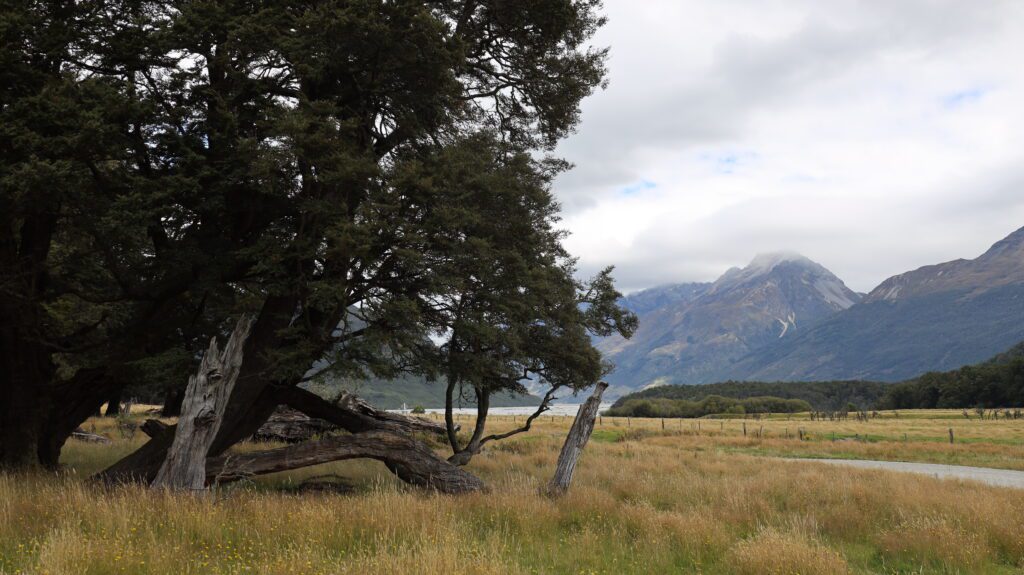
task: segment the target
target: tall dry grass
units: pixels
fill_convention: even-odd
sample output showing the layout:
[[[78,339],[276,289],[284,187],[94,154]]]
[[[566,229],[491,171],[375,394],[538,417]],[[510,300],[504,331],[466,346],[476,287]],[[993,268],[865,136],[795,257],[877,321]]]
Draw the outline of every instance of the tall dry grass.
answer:
[[[537,494],[549,477],[568,423],[556,419],[543,422],[535,433],[496,446],[476,459],[470,468],[489,482],[490,493],[456,497],[427,494],[400,484],[377,462],[345,462],[235,485],[204,498],[151,492],[138,487],[100,488],[82,479],[143,440],[118,438],[112,446],[70,444],[65,457],[71,471],[61,476],[0,477],[0,573],[452,573],[805,573],[880,572],[1004,573],[1024,570],[1024,494],[1018,491],[876,471],[853,470],[802,462],[781,462],[737,452],[750,439],[730,433],[660,431],[660,422],[630,422],[630,428],[602,424],[583,457],[570,495],[555,502]],[[344,475],[356,488],[352,495],[293,494],[288,490],[303,478],[328,473]],[[796,440],[767,438],[760,441],[799,444]]]

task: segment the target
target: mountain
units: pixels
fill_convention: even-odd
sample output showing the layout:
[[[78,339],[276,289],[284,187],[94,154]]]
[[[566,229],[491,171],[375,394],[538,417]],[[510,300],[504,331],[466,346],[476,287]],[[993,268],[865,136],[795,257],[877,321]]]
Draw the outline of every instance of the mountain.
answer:
[[[617,367],[608,379],[611,386],[609,397],[647,386],[677,383],[705,383],[713,381],[736,360],[781,339],[791,339],[809,327],[851,306],[862,298],[826,268],[797,253],[760,254],[745,268],[732,268],[712,284],[680,284],[655,288],[624,298],[623,305],[638,313],[641,326],[630,341],[615,336],[598,341],[597,345]]]
[[[1024,339],[1024,232],[1022,228],[994,245],[977,259],[963,259],[924,267],[889,278],[863,298],[862,302],[790,338],[756,350],[719,375],[723,379],[766,380],[802,380],[859,379],[899,381],[927,371],[948,370],[984,360]]]
[[[713,283],[683,283],[656,287],[640,291],[624,297],[620,302],[622,306],[639,315],[645,314],[660,308],[672,305],[680,305],[688,303],[703,294],[711,287]]]

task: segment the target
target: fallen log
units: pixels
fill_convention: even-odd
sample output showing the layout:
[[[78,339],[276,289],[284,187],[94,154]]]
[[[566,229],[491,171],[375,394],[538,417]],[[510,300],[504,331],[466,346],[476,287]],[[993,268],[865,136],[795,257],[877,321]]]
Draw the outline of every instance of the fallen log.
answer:
[[[206,460],[206,478],[209,483],[224,483],[264,474],[286,471],[340,460],[368,458],[384,462],[401,479],[410,484],[448,494],[467,493],[484,489],[484,484],[479,478],[437,456],[431,449],[421,442],[393,433],[381,431],[373,431],[332,437],[264,451],[227,454]]]
[[[447,433],[444,424],[423,418],[402,415],[380,410],[351,394],[342,395],[337,402],[331,402],[310,391],[294,386],[275,389],[275,399],[280,403],[303,413],[310,417],[325,420],[353,433],[378,430],[404,434],[416,432],[424,432],[442,435]]]
[[[598,382],[592,394],[580,407],[559,456],[554,475],[546,490],[547,495],[556,497],[565,493],[570,485],[577,461],[581,454],[592,433],[602,394],[609,384],[605,382]]]
[[[344,392],[333,402],[342,408],[351,410],[368,416],[379,421],[394,422],[406,430],[433,433],[443,435],[447,433],[445,425],[438,421],[434,421],[426,418],[390,412],[376,408],[354,394],[348,392]]]

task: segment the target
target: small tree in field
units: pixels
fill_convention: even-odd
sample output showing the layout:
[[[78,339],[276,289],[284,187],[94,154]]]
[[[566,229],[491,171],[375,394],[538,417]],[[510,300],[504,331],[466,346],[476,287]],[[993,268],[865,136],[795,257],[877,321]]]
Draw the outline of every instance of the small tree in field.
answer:
[[[535,419],[547,410],[558,392],[574,393],[593,385],[606,372],[599,353],[592,346],[590,336],[617,333],[629,338],[636,328],[637,318],[617,305],[620,294],[614,289],[609,268],[585,283],[575,279],[575,264],[561,245],[562,233],[555,228],[558,207],[549,190],[551,178],[563,167],[560,163],[538,162],[509,148],[483,133],[433,159],[431,185],[446,188],[454,201],[436,216],[433,252],[445,256],[429,265],[446,284],[437,289],[438,299],[425,307],[431,310],[429,317],[438,335],[446,339],[433,360],[446,380],[446,421],[453,463],[464,464],[486,443],[528,430]],[[532,381],[546,391],[538,408],[518,429],[499,435],[485,435],[491,396],[501,393],[526,394],[525,382]],[[453,411],[458,394],[468,394],[477,406],[476,424],[469,439],[463,444],[455,431]]]

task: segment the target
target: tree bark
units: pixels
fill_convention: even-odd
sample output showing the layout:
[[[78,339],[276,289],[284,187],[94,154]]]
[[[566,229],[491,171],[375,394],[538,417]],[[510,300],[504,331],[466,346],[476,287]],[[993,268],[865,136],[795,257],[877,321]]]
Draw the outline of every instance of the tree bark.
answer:
[[[116,388],[110,395],[107,400],[107,406],[103,416],[107,417],[114,417],[120,414],[122,392],[122,388]]]
[[[41,434],[38,449],[38,456],[41,464],[49,468],[55,468],[58,464],[61,449],[71,434],[101,407],[113,388],[122,385],[120,381],[110,378],[106,368],[81,368],[69,379],[56,384],[53,388],[53,396],[61,400],[52,402]]]
[[[448,458],[448,461],[454,465],[461,466],[467,465],[476,454],[480,452],[482,445],[482,441],[486,426],[486,422],[489,411],[489,392],[476,388],[475,393],[477,400],[477,417],[472,436],[464,448],[458,449],[456,440],[456,447],[453,455]]]
[[[561,451],[553,478],[547,487],[546,493],[551,496],[559,496],[565,493],[569,488],[577,462],[592,433],[602,394],[609,384],[600,381],[595,387],[593,394],[581,405]]]
[[[399,429],[409,432],[422,432],[442,435],[446,434],[446,428],[443,424],[425,418],[397,413],[392,413],[385,410],[379,409],[353,394],[345,392],[335,403],[340,407],[370,417],[380,425],[395,424]]]
[[[212,443],[220,427],[228,399],[237,379],[243,360],[243,349],[253,322],[251,318],[243,316],[238,322],[221,354],[213,337],[196,375],[191,378],[186,392],[181,415],[166,457],[152,484],[154,488],[197,491],[205,488],[205,463]]]
[[[286,443],[296,443],[309,440],[316,436],[320,436],[332,431],[338,431],[340,427],[320,418],[314,418],[291,408],[283,408],[279,406],[267,421],[257,431],[253,436],[254,440],[263,442],[274,441]]]
[[[368,458],[382,461],[405,482],[444,493],[456,494],[482,490],[485,486],[480,479],[462,469],[450,464],[439,457],[426,445],[407,437],[384,431],[373,431],[329,438],[265,451],[223,455],[207,460],[206,471],[208,481],[220,483],[237,480],[256,475],[279,472],[335,461],[359,458]]]
[[[55,371],[49,355],[38,342],[40,334],[25,329],[25,325],[33,320],[22,317],[31,313],[16,309],[15,302],[7,301],[0,304],[0,391],[0,469],[15,470],[37,467],[42,463],[39,459],[39,447],[43,443],[42,432],[50,401],[50,386]]]

